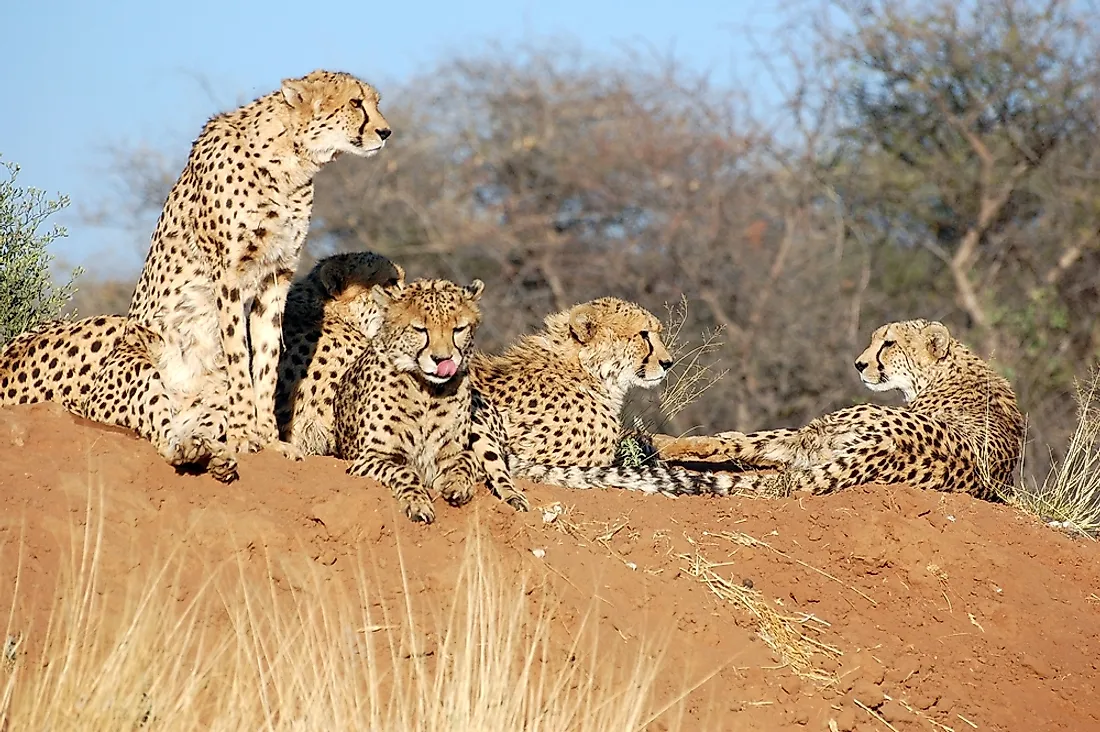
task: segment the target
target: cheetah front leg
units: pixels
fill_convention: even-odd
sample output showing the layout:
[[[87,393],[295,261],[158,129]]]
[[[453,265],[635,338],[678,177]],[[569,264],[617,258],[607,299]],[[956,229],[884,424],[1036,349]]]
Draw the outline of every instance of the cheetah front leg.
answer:
[[[219,279],[216,295],[216,302],[226,375],[226,393],[218,406],[224,405],[227,421],[226,437],[229,447],[236,453],[255,451],[261,447],[256,438],[255,429],[255,399],[251,375],[245,316],[241,291],[237,282],[226,272]]]
[[[744,433],[733,431],[718,433],[715,438],[721,440],[727,452],[736,459],[757,467],[778,467],[789,466],[803,460],[806,453],[814,448],[827,448],[827,444],[810,445],[806,442],[813,442],[819,431],[813,423],[801,429],[779,429]]]
[[[275,275],[274,282],[269,282],[255,298],[249,314],[249,334],[251,342],[251,382],[253,386],[256,431],[254,436],[262,448],[275,450],[292,460],[302,460],[303,452],[293,444],[281,440],[275,412],[279,362],[282,344],[282,321],[292,272],[283,270]]]
[[[771,448],[784,444],[798,435],[799,430],[779,429],[746,434],[734,431],[722,432],[712,436],[673,437],[666,435],[653,435],[651,439],[661,458],[665,460],[704,460],[712,458],[738,462],[757,467],[778,467],[788,462]]]
[[[507,438],[505,425],[499,411],[476,392],[473,397],[472,420],[470,435],[470,448],[477,460],[484,475],[486,485],[492,494],[518,511],[529,511],[528,498],[515,486],[507,461],[506,442]]]
[[[457,507],[469,503],[473,498],[478,467],[475,457],[469,450],[448,446],[436,455],[437,473],[433,486],[450,505]]]
[[[874,424],[851,425],[815,420],[792,436],[786,436],[772,444],[764,444],[759,448],[767,455],[778,457],[780,453],[787,459],[787,465],[775,474],[752,473],[735,476],[733,489],[773,495],[785,495],[791,491],[803,491],[818,495],[827,494],[870,483],[890,484],[904,482],[913,483],[922,476],[917,467],[921,460],[912,441],[898,439]]]
[[[429,493],[417,474],[404,463],[404,458],[376,450],[369,449],[360,453],[346,471],[350,475],[374,479],[391,490],[395,496],[399,505],[410,520],[430,524],[435,520],[434,511]]]
[[[208,472],[219,481],[230,482],[238,478],[236,458],[214,433],[214,422],[202,405],[181,411],[166,386],[144,339],[128,334],[121,338],[103,364],[91,388],[74,411],[89,419],[130,429],[150,442],[166,462],[175,467],[191,464],[205,465]]]

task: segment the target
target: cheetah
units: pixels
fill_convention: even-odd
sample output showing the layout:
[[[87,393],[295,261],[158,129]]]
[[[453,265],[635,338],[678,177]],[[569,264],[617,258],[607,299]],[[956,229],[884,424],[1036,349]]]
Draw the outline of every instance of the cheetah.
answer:
[[[0,405],[56,401],[79,416],[132,430],[150,441],[167,461],[174,466],[203,465],[218,480],[231,481],[237,477],[236,460],[216,434],[206,434],[198,423],[213,421],[201,407],[181,411],[181,405],[174,405],[155,366],[163,340],[150,330],[122,316],[99,316],[76,321],[56,321],[14,338],[0,354]],[[332,455],[332,401],[336,380],[380,324],[380,314],[368,291],[375,283],[391,286],[404,280],[403,268],[370,251],[333,255],[319,261],[308,276],[293,285],[288,296],[277,397],[280,427],[286,430],[286,439],[305,454]],[[130,363],[131,369],[103,369],[111,354],[116,364]]]
[[[513,485],[500,459],[487,467],[477,461],[471,448],[472,394],[466,368],[474,334],[482,319],[478,302],[485,286],[479,279],[464,287],[449,281],[417,279],[393,291],[375,285],[371,295],[384,314],[378,332],[344,374],[337,389],[334,407],[336,456],[353,462],[346,471],[352,475],[374,478],[391,489],[408,519],[429,524],[435,519],[429,487],[453,505],[463,505],[472,499],[474,485],[482,471],[493,470],[499,479],[487,482],[500,498],[519,510],[527,510],[526,498]]]
[[[207,435],[186,419],[180,420],[178,410],[153,364],[164,344],[159,335],[121,316],[99,316],[76,321],[53,320],[12,339],[0,353],[0,405],[57,402],[78,416],[130,429],[151,442],[160,455],[172,466],[203,465],[217,479],[228,483],[237,477],[236,457],[213,435]],[[103,370],[108,357],[133,366],[131,371]],[[202,419],[202,412],[191,412],[192,419]]]
[[[614,487],[651,493],[721,493],[732,483],[727,475],[695,472],[679,467],[650,462],[633,468],[614,464],[623,430],[619,415],[626,395],[632,387],[654,388],[663,382],[674,362],[660,338],[661,321],[637,304],[606,296],[545,317],[543,329],[523,336],[498,356],[477,352],[470,361],[470,377],[475,390],[475,417],[474,452],[483,460],[503,456],[512,475],[569,488]]]
[[[381,311],[370,292],[375,284],[391,288],[404,286],[404,269],[383,256],[370,252],[355,252],[335,255],[320,260],[306,277],[294,283],[289,291],[283,325],[283,341],[276,398],[276,416],[282,438],[306,455],[333,455],[333,409],[336,386],[347,367],[362,351],[381,325]]]
[[[283,80],[281,88],[233,111],[211,117],[194,143],[187,162],[165,203],[127,314],[134,322],[158,335],[163,341],[153,365],[179,410],[180,427],[215,419],[216,425],[199,425],[204,434],[221,436],[234,453],[271,448],[296,459],[300,452],[280,439],[274,409],[283,314],[289,285],[297,267],[311,218],[314,177],[321,168],[344,153],[368,158],[382,149],[392,132],[378,108],[380,97],[373,87],[347,73],[316,70],[303,77]],[[139,355],[120,353],[106,359],[107,380],[125,385]],[[190,417],[197,409],[205,414],[197,422]]]
[[[980,499],[998,500],[1002,489],[1011,485],[1022,447],[1024,424],[1011,384],[953,336],[943,323],[918,319],[884,324],[872,333],[870,344],[854,363],[864,385],[874,392],[900,389],[907,406],[896,407],[865,404],[850,407],[819,417],[800,429],[779,429],[752,433],[722,432],[713,437],[674,438],[655,435],[653,443],[664,457],[715,454],[762,468],[779,468],[779,475],[746,472],[736,478],[734,489],[750,491],[768,487],[783,479],[802,490],[820,495],[867,483],[901,483],[944,492],[966,492]]]

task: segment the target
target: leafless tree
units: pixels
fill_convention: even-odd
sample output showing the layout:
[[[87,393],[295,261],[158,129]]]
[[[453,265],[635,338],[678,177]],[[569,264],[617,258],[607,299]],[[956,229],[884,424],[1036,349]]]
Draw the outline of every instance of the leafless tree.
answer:
[[[319,175],[310,256],[348,249],[373,249],[399,260],[412,276],[481,277],[488,283],[482,345],[496,349],[552,311],[602,294],[634,299],[659,314],[686,298],[678,347],[685,355],[716,331],[722,344],[681,366],[727,372],[704,396],[673,416],[655,416],[652,397],[632,407],[664,432],[790,426],[870,395],[861,391],[850,362],[872,329],[889,319],[936,317],[998,364],[1016,384],[1037,445],[1028,456],[1037,472],[1045,469],[1045,444],[1059,450],[1073,422],[1072,381],[1100,356],[1100,148],[1097,31],[1090,9],[1068,0],[953,4],[894,0],[798,2],[784,53],[764,58],[781,103],[766,110],[753,95],[717,86],[668,59],[636,54],[597,59],[581,49],[535,45],[443,59],[431,73],[384,92],[395,135],[385,153],[370,163],[341,160]],[[177,170],[138,150],[119,162],[130,174],[128,205],[113,210],[136,220],[156,210]]]

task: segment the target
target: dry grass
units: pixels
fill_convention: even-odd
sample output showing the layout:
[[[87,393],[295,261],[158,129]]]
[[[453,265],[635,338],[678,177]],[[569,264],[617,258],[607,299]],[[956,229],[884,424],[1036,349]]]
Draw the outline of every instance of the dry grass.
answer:
[[[668,349],[675,359],[675,364],[667,387],[661,395],[660,409],[667,419],[671,420],[684,409],[697,400],[728,373],[728,369],[716,373],[712,366],[703,362],[704,357],[721,350],[724,344],[720,337],[723,330],[722,325],[711,331],[704,331],[699,342],[688,349],[683,334],[683,327],[687,320],[688,304],[687,298],[681,295],[681,299],[675,306],[666,306],[668,311],[665,327],[665,338]]]
[[[688,314],[688,300],[683,294],[675,305],[666,305],[667,311],[662,338],[675,361],[658,401],[644,406],[628,400],[622,415],[623,429],[617,450],[622,464],[631,468],[659,458],[647,438],[656,431],[662,431],[684,410],[720,381],[728,373],[728,369],[717,371],[709,356],[721,350],[724,344],[720,337],[724,327],[703,331],[698,339],[686,338],[683,330]]]
[[[840,650],[815,638],[827,624],[815,616],[792,617],[781,614],[754,588],[737,583],[721,575],[717,570],[725,565],[709,561],[700,551],[679,555],[685,563],[685,571],[707,586],[714,594],[726,602],[740,607],[753,617],[759,637],[800,677],[825,685],[837,683],[836,674],[822,667],[816,660],[820,656],[835,659],[843,655]]]
[[[1065,456],[1060,462],[1055,462],[1042,485],[1012,491],[1007,497],[1008,501],[1022,510],[1037,516],[1051,525],[1077,534],[1094,538],[1100,533],[1100,369],[1094,371],[1086,384],[1077,383],[1077,424],[1068,444]]]
[[[470,532],[450,602],[443,609],[418,607],[402,562],[403,597],[389,603],[368,578],[369,562],[359,561],[359,579],[353,588],[322,578],[313,563],[304,561],[293,583],[274,580],[280,560],[268,559],[266,577],[236,561],[199,569],[202,582],[185,582],[196,570],[182,550],[153,563],[157,570],[111,581],[103,572],[104,523],[90,511],[61,580],[47,627],[25,626],[24,602],[17,595],[8,617],[5,661],[0,664],[0,730],[352,730],[637,730],[659,718],[663,729],[678,729],[682,696],[662,701],[653,686],[662,653],[645,643],[632,659],[597,647],[594,622],[571,628],[572,645],[560,643],[550,633],[555,603],[546,588],[533,588],[528,575],[509,574],[475,529]],[[5,565],[15,568],[12,554],[21,548],[8,546]]]

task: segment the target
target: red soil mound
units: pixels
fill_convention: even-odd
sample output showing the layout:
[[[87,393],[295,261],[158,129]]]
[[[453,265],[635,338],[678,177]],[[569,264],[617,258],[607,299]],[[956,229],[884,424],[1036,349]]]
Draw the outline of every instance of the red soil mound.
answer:
[[[1007,507],[901,487],[867,487],[832,496],[773,500],[682,498],[527,486],[535,511],[518,515],[485,493],[459,510],[438,502],[435,525],[415,526],[396,513],[391,497],[375,483],[346,476],[341,462],[317,457],[294,464],[273,453],[243,457],[240,481],[226,487],[204,476],[177,475],[142,440],[74,418],[55,406],[0,409],[0,533],[6,570],[0,603],[10,602],[16,545],[21,544],[20,607],[48,607],[60,567],[68,561],[68,530],[84,520],[90,485],[103,487],[106,577],[121,579],[151,557],[148,548],[173,540],[210,557],[232,557],[287,567],[276,586],[291,592],[294,562],[311,565],[327,579],[352,581],[365,551],[381,571],[392,570],[391,596],[403,594],[398,562],[403,559],[413,592],[425,599],[446,599],[470,521],[478,523],[509,571],[526,571],[556,595],[554,630],[567,648],[580,618],[595,610],[603,651],[637,649],[642,641],[667,641],[656,690],[671,696],[716,671],[687,696],[685,728],[768,730],[876,730],[1100,730],[1100,699],[1095,693],[1100,633],[1100,546],[1067,537]],[[202,575],[178,580],[182,596]],[[543,509],[564,511],[551,521]]]

